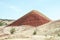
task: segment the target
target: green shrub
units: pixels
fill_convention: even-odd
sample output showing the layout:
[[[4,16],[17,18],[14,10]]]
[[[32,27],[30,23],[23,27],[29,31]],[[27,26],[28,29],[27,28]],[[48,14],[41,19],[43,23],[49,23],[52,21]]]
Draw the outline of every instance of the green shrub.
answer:
[[[14,34],[15,30],[15,28],[12,28],[10,31],[11,34]]]
[[[34,31],[33,35],[36,35],[36,31]]]

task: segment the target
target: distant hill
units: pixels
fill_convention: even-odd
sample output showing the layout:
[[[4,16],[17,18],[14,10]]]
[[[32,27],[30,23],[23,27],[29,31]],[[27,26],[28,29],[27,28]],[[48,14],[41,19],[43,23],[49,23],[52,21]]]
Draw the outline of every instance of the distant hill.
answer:
[[[38,26],[42,25],[51,21],[51,19],[50,19],[40,12],[36,10],[33,10],[31,11],[25,15],[21,17],[17,20],[9,25],[7,26],[16,26],[25,25]]]
[[[15,21],[12,19],[0,19],[0,20],[5,21]]]
[[[15,21],[16,20],[8,19],[0,19],[0,26],[5,26]]]

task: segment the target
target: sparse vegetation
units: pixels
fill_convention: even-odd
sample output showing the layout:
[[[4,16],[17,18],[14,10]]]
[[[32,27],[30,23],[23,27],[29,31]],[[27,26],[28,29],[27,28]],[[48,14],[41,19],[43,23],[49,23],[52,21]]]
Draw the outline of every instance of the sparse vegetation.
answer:
[[[0,22],[0,26],[4,25],[2,24],[4,23]]]
[[[15,30],[15,28],[12,28],[10,31],[11,34],[14,34]]]
[[[4,22],[0,22],[0,26],[3,26],[8,24]]]

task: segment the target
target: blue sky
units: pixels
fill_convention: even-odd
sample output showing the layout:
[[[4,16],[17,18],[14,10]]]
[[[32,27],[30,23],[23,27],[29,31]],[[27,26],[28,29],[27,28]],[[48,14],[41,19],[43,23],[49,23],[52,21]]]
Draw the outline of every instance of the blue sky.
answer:
[[[41,12],[51,19],[53,20],[57,20],[60,19],[60,0],[0,0],[0,19],[17,19],[28,13],[29,11],[33,10],[37,10]]]

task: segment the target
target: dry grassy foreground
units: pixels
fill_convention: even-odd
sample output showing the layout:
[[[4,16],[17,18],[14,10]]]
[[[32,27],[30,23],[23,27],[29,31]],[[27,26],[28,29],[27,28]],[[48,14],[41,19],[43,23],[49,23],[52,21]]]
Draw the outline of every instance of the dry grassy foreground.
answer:
[[[0,27],[0,40],[60,40],[60,21],[53,21],[55,22],[50,22],[46,24],[36,27],[31,26],[27,25],[17,26],[11,26],[7,27],[3,26]]]

